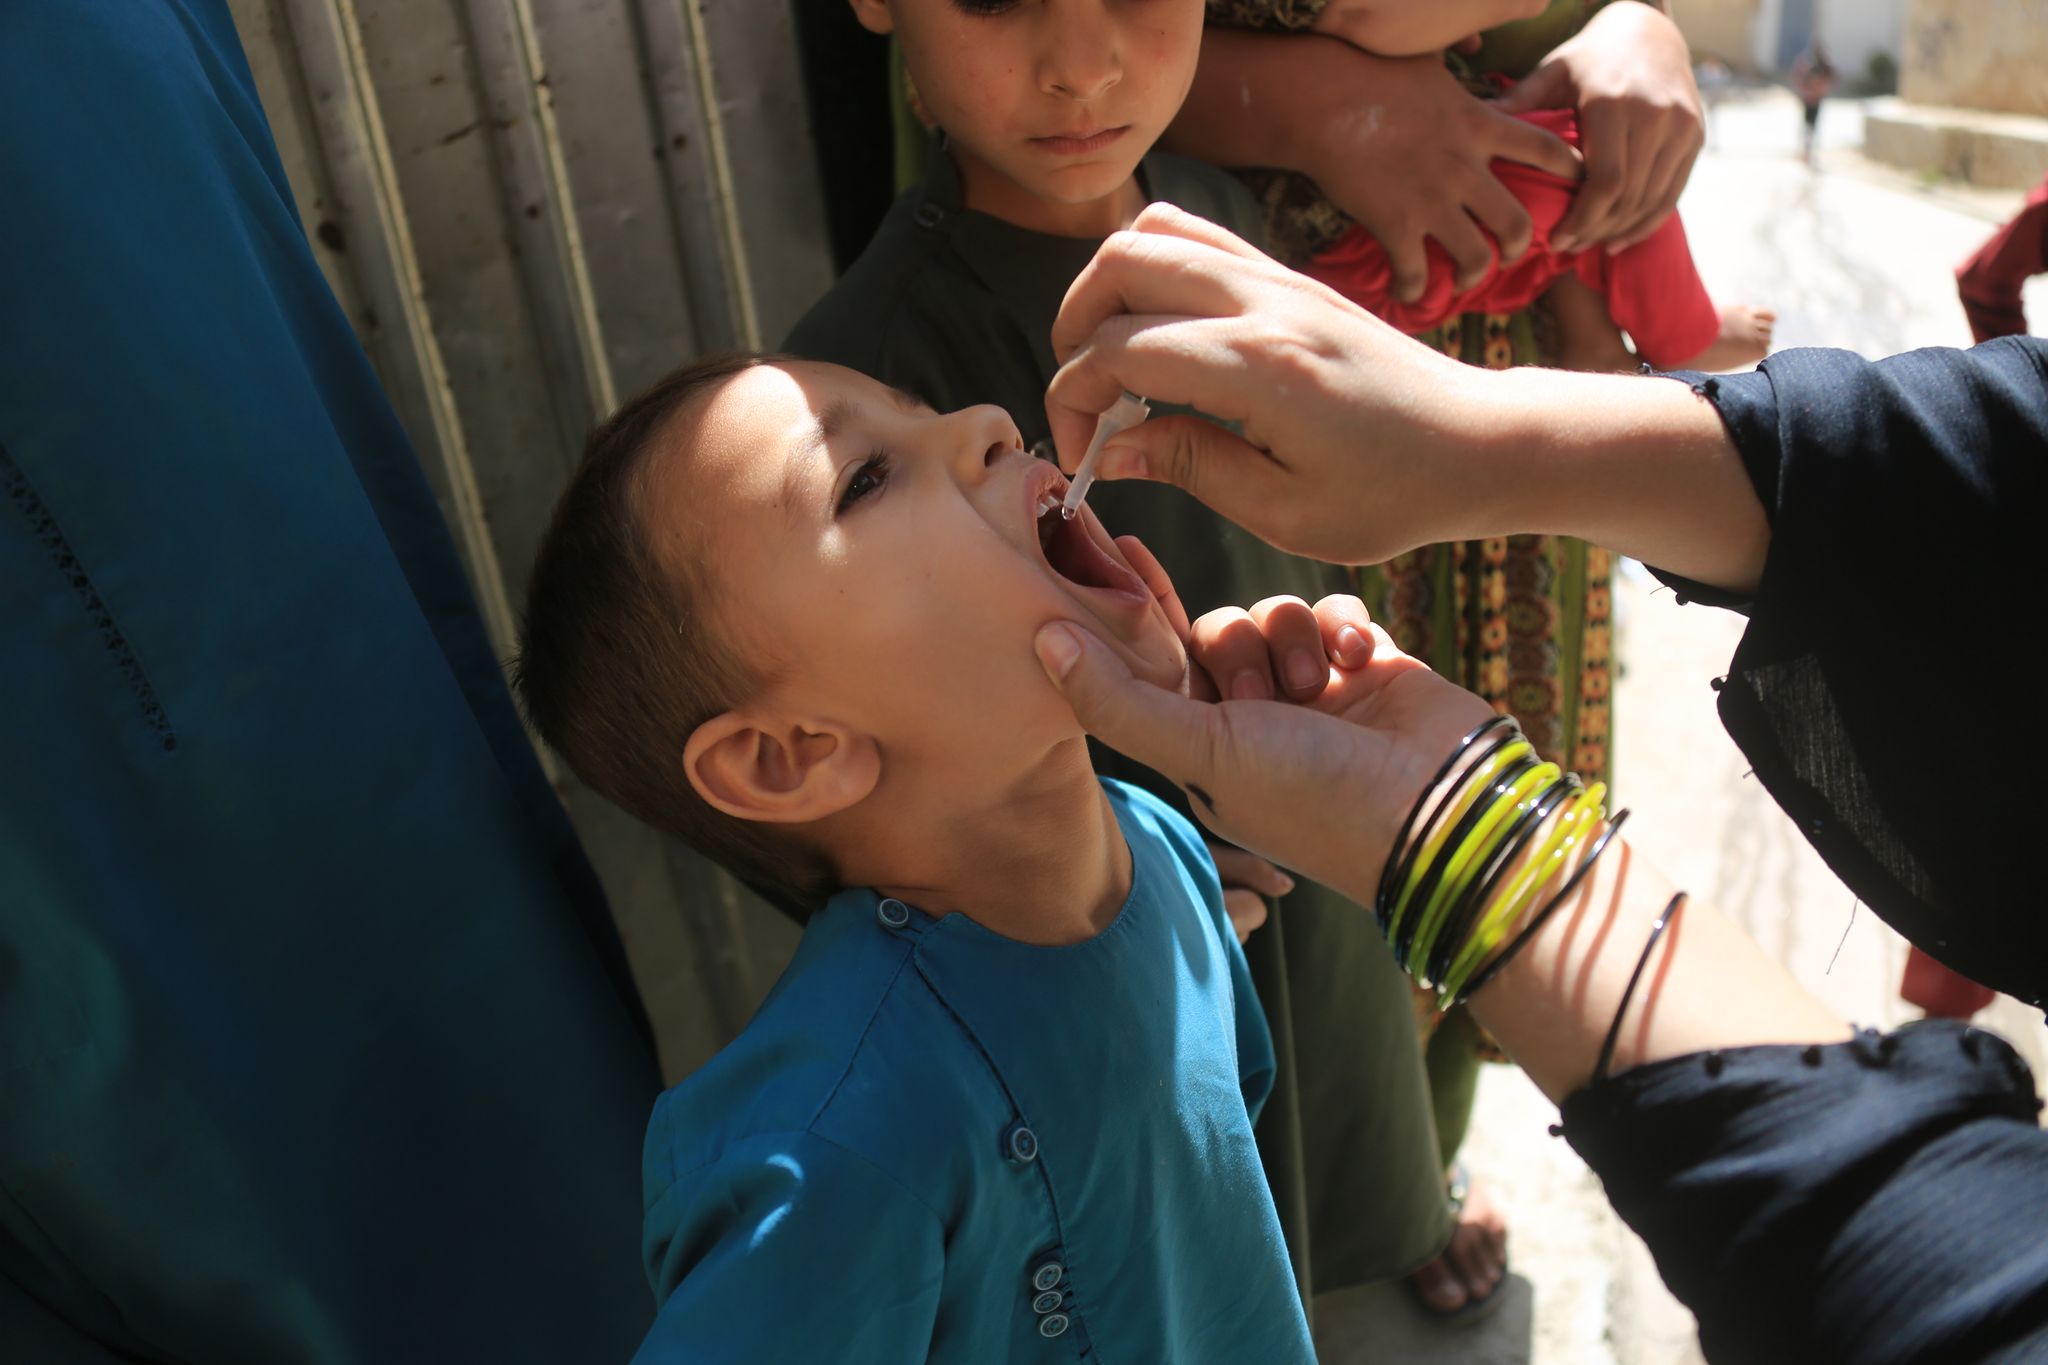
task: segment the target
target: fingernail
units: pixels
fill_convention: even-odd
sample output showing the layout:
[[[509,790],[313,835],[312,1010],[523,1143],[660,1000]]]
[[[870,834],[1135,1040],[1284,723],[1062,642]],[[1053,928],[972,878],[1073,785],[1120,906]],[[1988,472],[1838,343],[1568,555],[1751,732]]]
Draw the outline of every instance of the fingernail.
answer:
[[[1336,646],[1339,662],[1349,666],[1357,666],[1369,649],[1368,640],[1355,628],[1347,625],[1341,628],[1336,637]]]
[[[1072,630],[1065,625],[1054,623],[1043,627],[1034,639],[1035,649],[1042,665],[1055,683],[1061,682],[1077,661],[1082,647]]]
[[[1246,669],[1233,676],[1229,694],[1231,700],[1261,700],[1270,699],[1270,690],[1266,677],[1257,670]]]
[[[1101,477],[1108,479],[1143,478],[1146,473],[1146,461],[1142,451],[1128,446],[1109,445],[1104,447],[1099,468]]]
[[[1278,894],[1283,896],[1289,894],[1295,889],[1296,883],[1292,877],[1281,872],[1278,876],[1279,887]]]
[[[1306,651],[1294,651],[1289,655],[1285,665],[1288,682],[1291,689],[1298,691],[1310,690],[1323,678],[1324,674],[1316,659]]]

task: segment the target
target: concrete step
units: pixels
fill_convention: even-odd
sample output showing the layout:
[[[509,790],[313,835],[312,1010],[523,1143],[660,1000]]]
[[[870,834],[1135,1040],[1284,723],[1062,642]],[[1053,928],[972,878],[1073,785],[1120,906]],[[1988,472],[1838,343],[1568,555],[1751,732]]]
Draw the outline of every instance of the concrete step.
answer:
[[[1864,117],[1864,153],[1871,158],[1917,172],[1936,174],[1988,187],[2029,188],[2048,175],[2048,118],[1909,103],[1893,97],[1868,101]]]

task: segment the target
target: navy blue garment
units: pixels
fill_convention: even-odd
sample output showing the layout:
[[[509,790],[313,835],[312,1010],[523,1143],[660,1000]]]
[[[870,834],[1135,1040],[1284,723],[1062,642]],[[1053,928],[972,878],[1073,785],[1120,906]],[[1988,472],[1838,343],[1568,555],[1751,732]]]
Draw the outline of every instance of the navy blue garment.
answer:
[[[2038,1005],[2048,1002],[2048,915],[2028,911],[2040,888],[2039,778],[2032,731],[2039,717],[2039,689],[2019,661],[2041,646],[2034,634],[2048,478],[2048,341],[2009,337],[1968,350],[1926,349],[1871,363],[1842,351],[1793,350],[1770,357],[1752,374],[1689,379],[1722,415],[1772,525],[1761,585],[1749,601],[1665,574],[1682,596],[1746,611],[1751,620],[1720,689],[1719,713],[1761,782],[1863,902],[1923,950],[1969,977]]]
[[[1771,543],[1758,590],[1747,598],[1664,574],[1684,596],[1747,611],[1752,618],[1721,688],[1721,717],[1763,783],[1864,903],[1940,960],[2035,1003],[2048,996],[2048,917],[2040,912],[2036,700],[2012,667],[2029,646],[2048,431],[2048,344],[2013,337],[1965,351],[1925,350],[1877,362],[1819,349],[1774,355],[1751,375],[1686,378],[1720,411],[1771,522]],[[1714,1361],[1902,1365],[2048,1360],[2048,1143],[2028,1068],[2001,1040],[1955,1024],[1923,1024],[1834,1046],[1745,1048],[1665,1060],[1592,1085],[1565,1100],[1562,1131],[1601,1178],[1616,1209],[1647,1241],[1669,1286],[1698,1317],[1703,1346]]]
[[[1569,1096],[1562,1107],[1564,1134],[1601,1179],[1615,1210],[1645,1239],[1669,1288],[1696,1314],[1707,1359],[1744,1365],[1964,1365],[1967,1361],[2048,1361],[2048,1136],[2035,1123],[2039,1105],[2026,1064],[1995,1035],[1941,1020],[1835,1045],[1753,1047],[1675,1058],[1637,1068]]]
[[[310,253],[223,0],[20,0],[0,6],[0,658],[0,1360],[255,1362],[559,1361],[624,1359],[651,1316],[636,1263],[638,1134],[659,1083],[648,1038],[598,886],[527,745],[416,460]]]
[[[951,1362],[968,1365],[1085,1360],[1103,1365],[1283,1365],[1314,1360],[1305,1316],[1251,1128],[1275,1076],[1273,1047],[1206,848],[1194,827],[1148,792],[1103,782],[1132,855],[1132,887],[1116,918],[1095,938],[1059,948],[1014,942],[957,913],[936,919],[868,890],[843,891],[811,919],[793,962],[740,1038],[663,1098],[648,1129],[646,1255],[661,1310],[638,1365],[726,1362]]]

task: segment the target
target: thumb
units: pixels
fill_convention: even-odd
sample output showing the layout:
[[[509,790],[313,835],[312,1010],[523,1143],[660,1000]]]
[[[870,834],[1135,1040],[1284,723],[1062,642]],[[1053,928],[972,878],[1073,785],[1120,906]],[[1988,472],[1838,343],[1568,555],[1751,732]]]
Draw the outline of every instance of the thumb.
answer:
[[[1040,628],[1033,646],[1050,679],[1067,701],[1085,730],[1108,746],[1183,785],[1198,785],[1213,777],[1216,709],[1137,678],[1118,655],[1089,631],[1072,623],[1055,621]]]
[[[1570,70],[1563,62],[1550,61],[1540,66],[1495,102],[1495,107],[1508,114],[1520,114],[1539,109],[1575,107]]]

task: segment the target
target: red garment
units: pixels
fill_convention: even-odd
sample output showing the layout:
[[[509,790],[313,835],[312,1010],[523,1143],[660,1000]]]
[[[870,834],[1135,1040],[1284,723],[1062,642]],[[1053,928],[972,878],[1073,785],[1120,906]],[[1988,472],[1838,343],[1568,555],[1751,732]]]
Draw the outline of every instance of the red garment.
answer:
[[[1410,335],[1419,334],[1465,312],[1513,313],[1527,306],[1558,278],[1569,272],[1606,298],[1609,316],[1630,335],[1640,356],[1659,368],[1678,368],[1704,351],[1720,334],[1720,317],[1694,266],[1679,217],[1674,212],[1651,237],[1615,256],[1598,247],[1570,254],[1550,250],[1550,235],[1569,210],[1578,184],[1514,161],[1494,160],[1492,170],[1533,219],[1532,243],[1525,255],[1511,265],[1500,265],[1495,245],[1496,268],[1474,288],[1457,293],[1451,256],[1432,238],[1427,241],[1428,281],[1421,298],[1410,304],[1391,299],[1392,269],[1385,250],[1371,234],[1356,226],[1310,263],[1306,272]],[[1521,117],[1577,146],[1579,137],[1573,110],[1532,110]]]
[[[1901,999],[1924,1010],[1929,1018],[1967,1020],[1991,1003],[1995,997],[1994,991],[1952,970],[1915,947],[1911,947],[1900,987]]]
[[[2048,177],[2030,193],[2020,213],[1993,236],[1957,269],[1958,291],[1975,340],[1980,343],[2005,335],[2024,335],[2027,329],[2021,299],[2021,288],[2027,278],[2048,272]]]

